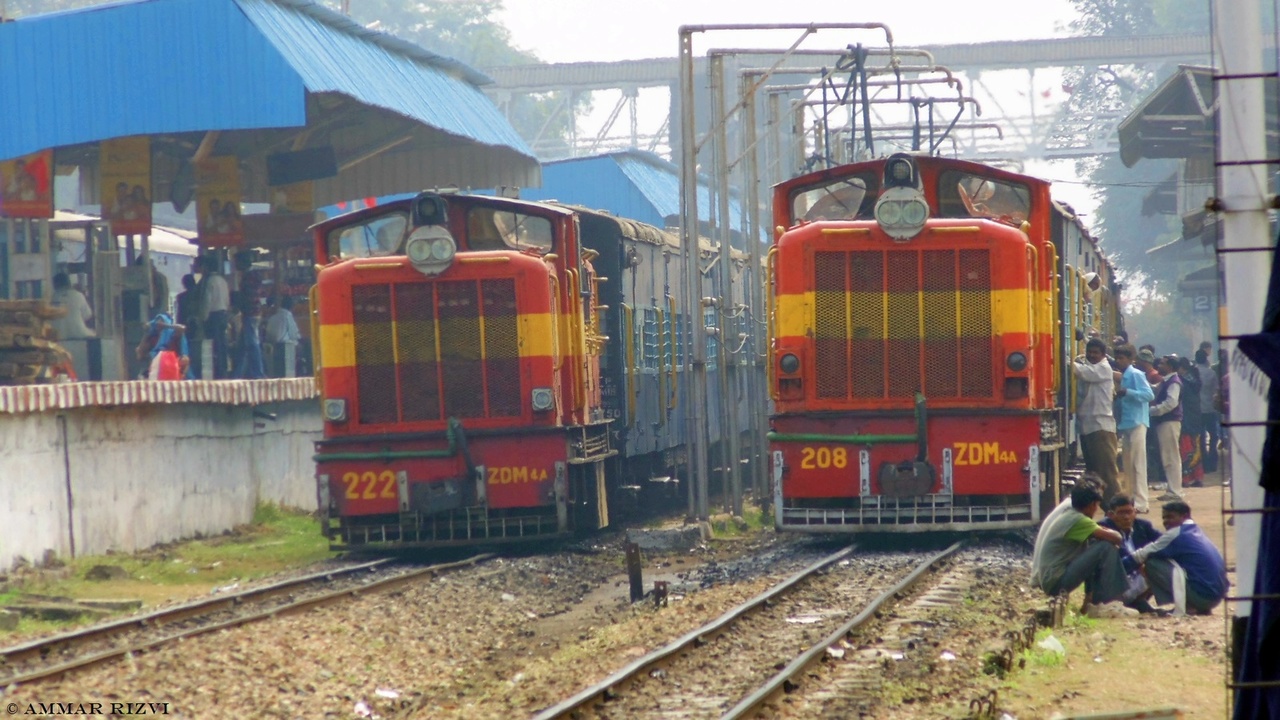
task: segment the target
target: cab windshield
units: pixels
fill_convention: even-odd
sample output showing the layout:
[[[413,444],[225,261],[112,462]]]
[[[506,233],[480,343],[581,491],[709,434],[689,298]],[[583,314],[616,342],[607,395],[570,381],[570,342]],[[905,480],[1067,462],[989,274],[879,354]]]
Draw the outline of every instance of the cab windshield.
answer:
[[[409,225],[409,214],[404,212],[398,212],[376,217],[359,224],[334,229],[329,232],[327,239],[328,254],[331,260],[343,260],[355,258],[376,257],[398,254]]]
[[[1019,224],[1027,219],[1030,213],[1030,188],[1026,185],[958,171],[950,171],[941,174],[939,181],[939,202],[942,217],[962,218],[975,217],[996,219]]]
[[[467,214],[467,249],[478,251],[489,250],[533,250],[543,253],[551,251],[555,242],[552,222],[546,218],[528,214],[486,207],[474,207]]]
[[[839,179],[798,191],[792,197],[791,210],[792,222],[804,221],[870,219],[873,215],[876,184],[873,176],[858,175]]]

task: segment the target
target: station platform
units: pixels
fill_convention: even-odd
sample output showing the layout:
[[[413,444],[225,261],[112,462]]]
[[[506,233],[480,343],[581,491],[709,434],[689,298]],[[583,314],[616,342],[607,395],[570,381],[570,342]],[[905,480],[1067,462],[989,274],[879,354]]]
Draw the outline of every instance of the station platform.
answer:
[[[21,559],[38,564],[51,555],[65,558],[113,551],[131,552],[178,539],[217,534],[251,520],[257,504],[267,502],[305,509],[316,509],[312,453],[322,429],[316,386],[311,378],[162,382],[90,382],[0,387],[0,573]]]

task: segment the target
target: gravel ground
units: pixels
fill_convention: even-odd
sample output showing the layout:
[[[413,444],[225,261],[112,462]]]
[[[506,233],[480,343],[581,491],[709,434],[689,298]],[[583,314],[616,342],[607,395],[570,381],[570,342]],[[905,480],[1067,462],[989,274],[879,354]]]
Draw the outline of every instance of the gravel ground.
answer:
[[[351,718],[369,714],[432,717],[485,717],[528,712],[558,700],[684,630],[694,627],[770,584],[760,573],[789,573],[829,550],[806,541],[765,534],[763,542],[717,543],[684,556],[648,559],[646,582],[670,575],[674,602],[662,610],[628,603],[618,539],[590,549],[497,560],[393,592],[209,635],[55,681],[6,689],[4,699],[16,702],[169,702],[170,716],[196,718]]]

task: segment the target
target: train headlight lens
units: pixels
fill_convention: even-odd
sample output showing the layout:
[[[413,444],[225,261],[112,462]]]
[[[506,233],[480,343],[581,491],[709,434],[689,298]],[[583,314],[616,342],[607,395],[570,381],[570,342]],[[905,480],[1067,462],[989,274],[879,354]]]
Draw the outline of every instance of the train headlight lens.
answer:
[[[432,244],[431,240],[421,237],[409,239],[406,248],[406,253],[412,263],[419,264],[430,262],[432,257]]]
[[[1028,358],[1023,352],[1014,352],[1009,354],[1006,360],[1006,365],[1011,371],[1018,372],[1025,370],[1028,364]]]
[[[341,422],[347,419],[346,399],[326,399],[323,404],[323,414],[325,419],[330,422]]]
[[[552,409],[554,405],[554,398],[551,388],[533,388],[531,396],[531,402],[533,410],[538,411],[544,411]]]
[[[914,200],[903,203],[901,217],[903,224],[913,226],[923,225],[927,219],[928,213],[928,206],[921,200]]]
[[[896,201],[888,201],[881,204],[876,210],[876,216],[878,221],[881,225],[890,226],[896,225],[902,221],[902,204]]]
[[[788,374],[795,374],[800,368],[800,359],[794,354],[788,353],[783,355],[779,359],[779,367],[782,372]]]
[[[434,261],[443,263],[451,261],[454,256],[457,248],[451,238],[445,237],[439,237],[432,241],[431,246],[431,257]]]

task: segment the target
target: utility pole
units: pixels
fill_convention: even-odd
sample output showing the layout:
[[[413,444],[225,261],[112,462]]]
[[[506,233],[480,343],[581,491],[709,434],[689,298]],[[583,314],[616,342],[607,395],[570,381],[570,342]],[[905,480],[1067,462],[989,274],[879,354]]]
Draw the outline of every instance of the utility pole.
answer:
[[[679,33],[681,190],[680,219],[681,243],[685,261],[684,306],[688,316],[689,339],[686,350],[687,422],[689,480],[693,490],[690,515],[703,521],[709,517],[707,474],[708,470],[707,427],[705,415],[707,402],[706,341],[702,311],[702,278],[699,246],[697,148],[695,121],[695,94],[693,66],[692,34],[696,31],[682,25]]]
[[[1214,205],[1220,219],[1219,267],[1224,289],[1225,312],[1220,313],[1220,345],[1230,353],[1235,350],[1235,337],[1260,331],[1273,253],[1267,214],[1269,204],[1266,164],[1264,73],[1260,15],[1256,3],[1233,0],[1214,0],[1213,46],[1218,62],[1216,84],[1220,110],[1217,149],[1217,184]],[[1233,510],[1258,510],[1264,503],[1259,472],[1265,425],[1228,425],[1223,431],[1230,439],[1230,475]],[[1261,515],[1254,513],[1235,514],[1238,595],[1253,595],[1261,531]],[[1230,372],[1230,403],[1228,423],[1255,423],[1267,419],[1267,401],[1232,364]],[[1253,609],[1252,601],[1236,602],[1232,643],[1242,642],[1244,626]]]
[[[720,247],[719,262],[719,306],[717,310],[719,378],[721,423],[722,475],[730,513],[736,517],[743,514],[743,498],[740,467],[739,430],[737,421],[738,403],[735,398],[737,385],[736,361],[731,346],[738,338],[727,330],[732,326],[726,313],[736,311],[733,295],[732,280],[734,265],[732,257],[731,226],[729,219],[731,187],[728,153],[728,138],[726,114],[726,83],[723,53],[713,53],[710,58],[712,119],[721,119],[712,130],[714,138],[714,181],[711,185],[719,188],[716,198]]]

